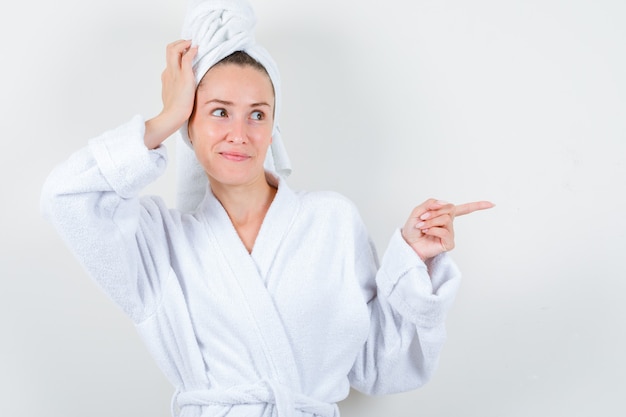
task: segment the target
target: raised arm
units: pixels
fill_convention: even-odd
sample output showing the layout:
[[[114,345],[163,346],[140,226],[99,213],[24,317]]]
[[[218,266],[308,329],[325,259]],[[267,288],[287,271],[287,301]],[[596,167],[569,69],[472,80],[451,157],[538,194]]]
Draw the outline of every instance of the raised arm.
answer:
[[[152,308],[158,297],[159,280],[168,273],[169,259],[165,224],[173,220],[160,198],[140,199],[139,194],[143,188],[163,173],[167,162],[166,148],[159,145],[180,127],[191,113],[195,94],[195,83],[191,63],[197,48],[190,48],[190,41],[178,41],[168,45],[166,56],[167,64],[162,77],[163,110],[156,117],[146,121],[140,116],[134,117],[130,122],[90,140],[89,144],[54,169],[47,179],[42,190],[41,205],[43,214],[55,227],[66,243],[89,273],[126,313],[137,320]]]
[[[359,265],[363,272],[359,276],[369,276],[364,287],[370,286],[374,275],[376,286],[368,305],[370,313],[370,329],[369,336],[350,373],[351,383],[354,388],[369,394],[380,394],[400,392],[419,387],[431,378],[436,368],[445,338],[445,317],[455,297],[460,281],[461,273],[446,252],[454,246],[454,235],[452,225],[455,216],[468,214],[474,211],[494,207],[491,202],[474,202],[457,206],[433,199],[425,202],[413,210],[402,231],[398,230],[394,233],[378,269],[373,256],[362,256]]]

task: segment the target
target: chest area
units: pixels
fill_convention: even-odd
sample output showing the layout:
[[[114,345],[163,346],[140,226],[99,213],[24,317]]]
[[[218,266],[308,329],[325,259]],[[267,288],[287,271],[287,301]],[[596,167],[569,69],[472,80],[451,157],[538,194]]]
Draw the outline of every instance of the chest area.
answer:
[[[341,245],[320,247],[319,242],[327,240],[322,235],[295,233],[284,238],[269,265],[264,267],[258,264],[252,255],[225,245],[217,239],[203,238],[193,246],[194,262],[186,264],[177,275],[181,277],[185,298],[197,340],[207,359],[213,369],[223,367],[225,371],[240,368],[243,375],[246,371],[244,363],[263,368],[268,366],[266,352],[271,351],[270,356],[291,356],[295,362],[314,359],[321,363],[336,355],[348,357],[359,349],[369,325],[369,316],[364,296],[358,284],[356,262],[353,252]],[[342,340],[340,349],[336,343],[329,344],[333,340]],[[334,346],[332,354],[328,352],[328,346]],[[242,361],[242,357],[257,359]]]

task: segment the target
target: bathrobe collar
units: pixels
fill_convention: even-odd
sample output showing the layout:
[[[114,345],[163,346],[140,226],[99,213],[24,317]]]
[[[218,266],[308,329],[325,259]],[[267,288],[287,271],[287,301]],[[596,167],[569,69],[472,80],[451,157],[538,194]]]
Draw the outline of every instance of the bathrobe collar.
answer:
[[[197,209],[212,225],[222,230],[215,230],[216,235],[227,240],[227,247],[231,250],[235,250],[238,257],[251,257],[255,264],[261,277],[266,279],[273,263],[280,246],[294,219],[299,208],[299,204],[296,194],[289,188],[284,179],[270,171],[266,171],[266,177],[269,184],[277,187],[277,192],[266,214],[254,244],[252,251],[250,255],[239,237],[226,211],[213,193],[209,185],[207,183],[205,197]],[[218,221],[211,221],[212,218]]]

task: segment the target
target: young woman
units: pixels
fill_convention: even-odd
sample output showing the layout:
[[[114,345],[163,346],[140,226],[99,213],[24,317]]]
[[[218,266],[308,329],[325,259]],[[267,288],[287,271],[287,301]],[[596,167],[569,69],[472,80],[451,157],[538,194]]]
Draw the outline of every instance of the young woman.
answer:
[[[274,71],[254,58],[253,46],[229,51],[209,64],[202,64],[203,41],[180,40],[169,45],[162,81],[163,110],[149,121],[137,116],[129,122],[94,139],[51,173],[41,194],[43,210],[92,277],[131,318],[157,362],[176,388],[172,411],[186,417],[211,416],[339,416],[336,403],[347,397],[351,386],[369,395],[405,391],[423,385],[434,372],[445,336],[444,318],[459,284],[460,274],[447,253],[454,247],[453,219],[457,216],[493,206],[488,201],[458,206],[432,199],[414,208],[405,225],[395,232],[380,263],[353,203],[333,192],[293,192],[280,175],[265,166],[268,151],[278,137],[276,127],[279,85]],[[202,200],[189,212],[167,208],[159,197],[138,197],[141,189],[163,172],[167,157],[161,143],[178,129],[188,141],[208,181]],[[220,18],[206,23],[228,26],[233,20]]]

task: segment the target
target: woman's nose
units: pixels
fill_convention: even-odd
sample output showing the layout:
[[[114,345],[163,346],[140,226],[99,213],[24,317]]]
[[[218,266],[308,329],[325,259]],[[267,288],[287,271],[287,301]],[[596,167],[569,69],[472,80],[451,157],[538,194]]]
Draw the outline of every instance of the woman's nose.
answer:
[[[233,122],[228,138],[228,142],[235,143],[239,144],[247,142],[246,129],[246,122],[237,120]]]

